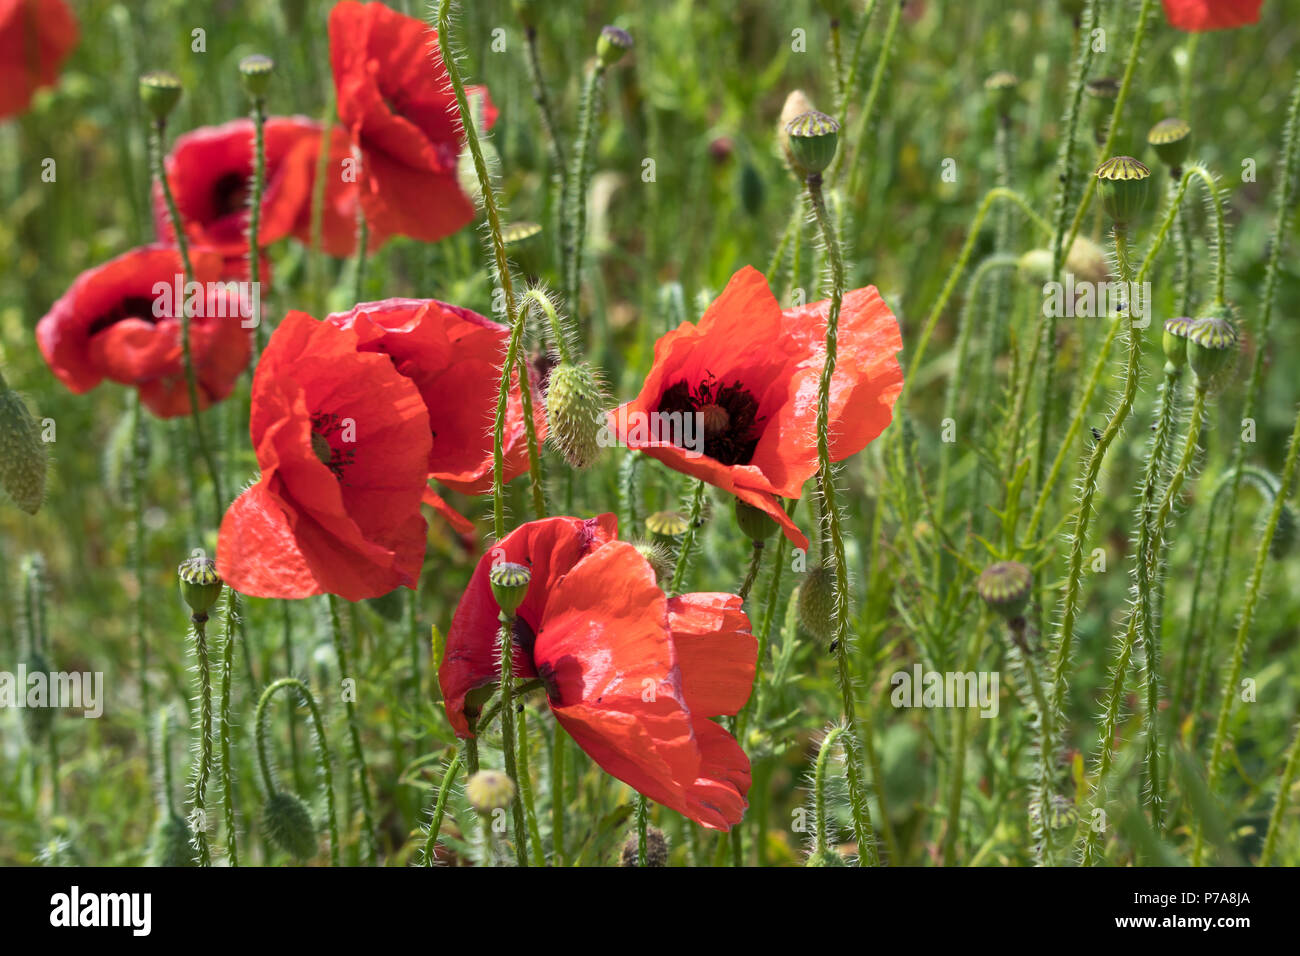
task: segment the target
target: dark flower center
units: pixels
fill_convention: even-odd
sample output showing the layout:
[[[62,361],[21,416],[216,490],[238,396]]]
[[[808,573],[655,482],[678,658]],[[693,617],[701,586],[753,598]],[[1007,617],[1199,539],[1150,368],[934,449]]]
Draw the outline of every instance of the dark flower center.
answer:
[[[212,186],[212,203],[214,211],[214,219],[219,219],[243,210],[247,207],[249,194],[248,176],[238,172],[230,172],[220,177]]]
[[[109,327],[127,318],[138,318],[151,323],[156,322],[153,310],[154,300],[146,296],[125,296],[113,308],[94,319],[87,328],[87,336],[91,337]]]
[[[312,416],[311,446],[314,454],[333,473],[337,480],[342,481],[344,468],[355,462],[355,451],[351,449],[335,448],[329,440],[330,436],[344,430],[339,415],[332,413],[317,413]]]
[[[657,411],[661,414],[681,413],[685,415],[700,413],[698,421],[703,427],[704,453],[725,465],[741,465],[750,463],[758,441],[761,419],[758,415],[758,401],[739,381],[722,385],[710,375],[693,389],[686,380],[680,380],[663,392]]]

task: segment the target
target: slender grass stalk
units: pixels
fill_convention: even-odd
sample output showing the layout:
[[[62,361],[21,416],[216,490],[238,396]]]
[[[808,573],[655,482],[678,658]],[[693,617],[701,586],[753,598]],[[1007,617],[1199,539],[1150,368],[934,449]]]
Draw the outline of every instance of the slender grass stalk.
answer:
[[[350,738],[352,759],[357,769],[363,820],[363,857],[368,866],[377,863],[377,839],[368,769],[361,740],[360,723],[356,713],[355,694],[344,694],[344,702]],[[347,639],[343,632],[338,609],[338,598],[330,593],[328,600],[331,622],[331,631],[341,679],[346,681],[351,673]]]
[[[444,774],[441,786],[439,788],[430,824],[427,831],[424,849],[424,866],[435,866],[437,840],[445,814],[446,804],[461,764],[462,756],[458,751],[453,757]]]
[[[961,808],[965,782],[965,768],[969,721],[969,707],[954,708],[952,742],[950,754],[951,774],[943,848],[943,862],[945,866],[955,866],[960,832]],[[979,659],[985,629],[987,625],[987,611],[981,610],[975,629],[969,641],[967,654],[963,669],[966,673],[974,671]],[[1032,667],[1032,663],[1026,659],[1026,669]]]
[[[364,287],[365,271],[368,254],[369,229],[363,206],[358,202],[356,225],[356,249],[354,263],[352,299],[356,304],[364,301]]]
[[[1300,724],[1298,724],[1287,752],[1287,757],[1279,782],[1278,794],[1272,811],[1258,863],[1262,867],[1270,865],[1275,851],[1279,832],[1290,800],[1290,793],[1300,766]]]
[[[294,688],[309,708],[317,747],[321,786],[326,798],[327,822],[330,838],[331,866],[340,866],[340,844],[334,796],[334,786],[329,746],[320,710],[309,687],[299,679],[285,676],[274,681],[263,690],[255,711],[255,741],[265,792],[269,795],[277,791],[266,745],[268,704],[275,693],[286,688]]]
[[[552,852],[556,866],[567,866],[567,855],[565,849],[565,801],[564,796],[567,735],[560,723],[555,720],[552,738],[550,770],[552,835]]]
[[[321,133],[321,143],[318,153],[312,189],[309,231],[309,252],[307,266],[307,283],[315,300],[315,314],[325,314],[328,308],[328,297],[322,277],[323,265],[323,226],[326,185],[329,167],[335,110],[333,83],[329,87],[329,101],[325,110]]]
[[[239,861],[237,841],[238,827],[234,802],[232,726],[231,719],[231,682],[236,639],[234,622],[239,612],[237,591],[227,588],[226,595],[221,676],[219,717],[220,769],[223,813],[226,832],[226,849],[230,866],[239,867]]]

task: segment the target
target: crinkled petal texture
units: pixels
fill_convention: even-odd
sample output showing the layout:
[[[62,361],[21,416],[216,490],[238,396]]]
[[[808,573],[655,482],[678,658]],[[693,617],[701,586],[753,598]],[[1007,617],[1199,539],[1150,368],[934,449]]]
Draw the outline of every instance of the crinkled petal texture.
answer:
[[[362,153],[361,201],[371,229],[433,242],[457,231],[474,220],[474,205],[459,187],[455,169],[461,141],[456,100],[450,88],[436,33],[420,20],[400,14],[379,3],[359,3],[346,0],[332,7],[329,22],[331,59],[340,118]],[[482,127],[491,128],[497,113],[483,87],[468,91],[481,100]]]
[[[1258,23],[1263,0],[1163,0],[1164,11],[1171,26],[1189,32],[1200,32],[1224,29],[1232,29]]]
[[[816,473],[818,387],[825,356],[824,344],[829,300],[782,312],[762,273],[748,266],[734,276],[697,325],[686,322],[657,341],[653,366],[638,397],[610,413],[607,424],[621,442],[643,451],[679,471],[708,482],[765,511],[781,525],[789,540],[805,548],[809,540],[789,519],[777,498],[799,498],[804,482]],[[839,461],[860,451],[889,424],[903,378],[896,356],[902,345],[898,322],[873,286],[846,293],[841,307],[836,371],[832,379],[829,430],[832,460]],[[668,441],[663,431],[636,425],[652,420],[668,389],[683,381],[692,387],[709,380],[724,384],[739,382],[757,402],[756,442],[748,462],[731,465]]]
[[[227,397],[251,355],[250,330],[242,327],[238,290],[219,281],[223,267],[221,254],[204,248],[190,250],[198,289],[186,286],[181,258],[174,248],[156,245],[139,247],[82,274],[37,324],[36,339],[48,366],[73,393],[85,393],[106,379],[138,388],[144,405],[162,419],[190,414],[190,405],[184,367],[178,300],[191,302],[191,352],[201,408]]]
[[[36,90],[56,83],[63,64],[76,46],[78,39],[78,24],[71,10],[63,0],[0,0],[0,119],[21,113],[27,109]]]
[[[351,311],[329,316],[328,322],[356,331],[362,350],[389,354],[400,373],[414,381],[429,410],[433,441],[428,473],[444,485],[465,494],[483,494],[491,489],[493,462],[493,431],[500,381],[500,371],[510,330],[472,311],[435,300],[393,299],[357,305]],[[517,372],[508,399],[503,438],[504,482],[528,471],[526,428]],[[544,405],[532,380],[534,425],[540,443],[547,434]]]
[[[469,735],[465,694],[497,679],[497,608],[486,577],[494,561],[505,560],[531,565],[533,576],[515,628],[514,672],[521,677],[541,677],[557,721],[604,770],[652,799],[708,827],[725,830],[741,820],[750,783],[750,763],[736,740],[709,717],[738,712],[750,695],[758,647],[737,595],[692,593],[669,600],[656,584],[653,570],[632,545],[614,540],[614,518],[607,515],[594,519],[554,518],[522,525],[481,561],[454,616],[440,677],[449,718],[460,736]]]
[[[353,601],[380,596],[400,586],[414,587],[424,558],[426,525],[420,513],[431,441],[427,412],[415,386],[382,354],[359,351],[356,332],[291,311],[272,335],[254,376],[250,431],[261,471],[261,479],[238,498],[222,520],[217,560],[219,572],[234,590],[258,597],[299,598],[328,592]]]

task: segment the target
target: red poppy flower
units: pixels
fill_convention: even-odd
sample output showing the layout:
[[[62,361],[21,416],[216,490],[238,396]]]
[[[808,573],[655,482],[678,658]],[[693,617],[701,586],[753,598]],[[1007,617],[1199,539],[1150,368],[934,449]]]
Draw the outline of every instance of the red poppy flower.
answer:
[[[78,24],[73,14],[63,0],[0,0],[0,119],[26,111],[36,89],[56,84],[62,65],[76,45],[78,38]]]
[[[1165,14],[1171,26],[1189,32],[1201,32],[1222,29],[1230,29],[1257,23],[1263,0],[1163,0]]]
[[[358,305],[348,312],[329,316],[327,321],[357,332],[360,350],[382,352],[390,356],[399,372],[414,381],[430,413],[433,441],[428,470],[431,477],[464,494],[483,494],[491,488],[493,461],[492,432],[500,382],[500,370],[510,330],[470,310],[439,301],[396,298]],[[504,482],[528,471],[528,454],[521,394],[517,378],[508,398],[504,435]],[[534,421],[539,441],[546,436],[544,403],[534,394]]]
[[[198,248],[191,251],[195,282],[202,284],[203,295],[184,285],[182,260],[175,248],[153,245],[135,249],[82,274],[37,324],[36,339],[48,366],[65,385],[77,395],[88,391],[105,379],[136,387],[146,407],[162,419],[190,414],[180,332],[178,298],[191,302],[191,352],[201,408],[227,397],[250,357],[250,331],[242,326],[238,291],[221,282],[222,257],[214,251]]]
[[[807,548],[808,540],[790,520],[776,498],[799,498],[804,482],[817,472],[816,420],[829,302],[823,301],[783,312],[760,273],[748,266],[734,276],[697,325],[686,322],[657,341],[653,366],[638,397],[609,413],[608,426],[621,443],[643,451],[675,469],[719,487],[774,517],[797,547]],[[850,291],[844,296],[839,323],[837,367],[832,381],[829,427],[831,460],[840,461],[860,451],[886,428],[902,386],[902,373],[894,354],[903,346],[897,321],[874,287]],[[700,428],[689,429],[687,416],[693,416]]]
[[[727,829],[741,819],[750,782],[749,760],[731,735],[708,717],[737,713],[750,696],[758,647],[738,596],[726,594],[688,594],[669,599],[656,584],[653,570],[632,545],[614,540],[616,522],[613,514],[587,520],[564,517],[530,522],[513,531],[481,559],[456,610],[439,675],[449,720],[459,736],[472,736],[469,718],[478,712],[466,695],[497,680],[499,669],[497,645],[498,609],[487,578],[493,563],[504,559],[530,567],[532,578],[514,626],[513,672],[521,678],[541,678],[555,719],[604,770],[650,798],[710,828]]]
[[[426,525],[420,511],[431,441],[427,411],[414,384],[383,355],[360,351],[357,332],[292,311],[272,334],[253,377],[250,433],[261,471],[260,479],[234,502],[221,523],[217,562],[220,575],[237,591],[258,597],[297,598],[330,592],[352,601],[381,596],[400,586],[414,587],[424,558]]]
[[[340,118],[362,152],[361,201],[371,229],[432,242],[454,233],[474,220],[475,207],[459,186],[456,173],[461,140],[458,110],[441,57],[437,33],[420,20],[403,15],[379,3],[363,4],[347,0],[332,7],[329,20],[331,58]],[[483,87],[468,91],[482,100],[482,127],[491,128],[497,113]]]
[[[189,241],[216,249],[227,258],[229,273],[243,277],[246,271],[249,190],[253,171],[254,125],[247,117],[212,127],[202,127],[178,136],[164,166]],[[323,126],[305,117],[272,117],[265,122],[265,181],[259,224],[259,246],[267,246],[290,235],[309,243],[312,198]],[[330,255],[345,256],[353,250],[358,185],[344,181],[339,171],[351,149],[345,132],[336,127],[332,133],[330,167],[322,216],[322,246]],[[154,185],[154,213],[157,232],[166,242],[173,242],[173,233],[160,186]]]

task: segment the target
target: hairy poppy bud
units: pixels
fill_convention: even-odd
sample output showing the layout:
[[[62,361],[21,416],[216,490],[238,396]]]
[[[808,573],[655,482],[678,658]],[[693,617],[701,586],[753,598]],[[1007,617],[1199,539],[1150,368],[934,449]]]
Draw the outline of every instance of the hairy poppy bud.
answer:
[[[667,546],[656,541],[638,541],[633,543],[634,547],[650,565],[655,575],[656,582],[662,584],[670,580],[674,570],[674,559],[672,553]]]
[[[753,541],[758,542],[764,541],[771,537],[779,527],[773,519],[760,509],[748,504],[737,497],[735,503],[735,511],[737,524],[742,532]]]
[[[1031,589],[1032,576],[1028,567],[1018,561],[1003,561],[989,566],[978,577],[976,587],[980,598],[991,608],[1008,620],[1020,617],[1027,605]]]
[[[651,513],[645,520],[646,527],[660,544],[675,545],[680,537],[685,534],[689,526],[689,519],[682,512],[669,510]]]
[[[822,848],[811,852],[804,865],[811,868],[824,867],[843,867],[847,865],[842,855],[832,848]]]
[[[633,38],[627,31],[612,25],[603,26],[597,42],[597,56],[605,67],[614,66],[633,46]]]
[[[5,385],[0,378],[0,487],[18,507],[28,514],[35,514],[43,502],[47,468],[47,454],[35,421],[21,397]]]
[[[1096,170],[1099,196],[1108,215],[1119,227],[1127,226],[1140,214],[1146,203],[1148,192],[1150,172],[1146,166],[1132,157],[1118,156],[1106,160]]]
[[[244,90],[252,101],[261,101],[265,99],[275,67],[275,63],[270,57],[260,54],[253,54],[240,60],[238,67]]]
[[[273,845],[300,861],[305,861],[316,855],[318,848],[316,829],[307,806],[297,795],[281,791],[272,793],[263,809],[262,820],[266,834]]]
[[[140,94],[143,102],[155,121],[164,122],[179,100],[182,92],[181,82],[174,74],[164,71],[154,71],[141,76],[139,82]]]
[[[160,867],[190,867],[195,866],[194,852],[191,845],[192,831],[185,819],[174,813],[169,813],[158,820],[152,840],[151,857],[154,865]]]
[[[1200,384],[1211,388],[1234,359],[1238,342],[1238,333],[1231,319],[1231,309],[1226,306],[1212,305],[1191,324],[1187,331],[1187,352],[1188,362]]]
[[[516,796],[516,786],[509,776],[503,772],[492,770],[481,770],[469,777],[466,786],[466,796],[472,808],[481,814],[489,814],[496,810],[503,810],[510,806]]]
[[[1162,346],[1168,364],[1175,369],[1181,369],[1187,363],[1187,340],[1188,332],[1194,320],[1187,317],[1175,317],[1165,321],[1163,327]]]
[[[495,599],[502,612],[508,617],[513,615],[526,596],[531,579],[531,572],[525,565],[509,562],[499,562],[491,567],[489,574],[489,582]]]
[[[787,123],[786,130],[789,136],[788,145],[795,169],[803,176],[820,174],[829,166],[835,155],[838,143],[839,124],[834,118],[815,110],[809,110]]]
[[[819,565],[807,574],[798,591],[798,613],[800,622],[806,631],[819,640],[830,640],[834,635],[835,585],[833,570],[824,565]]]
[[[647,825],[646,840],[646,867],[663,867],[667,865],[669,848],[666,836],[660,829]],[[626,867],[638,867],[639,851],[639,834],[635,831],[629,835],[622,849],[619,866]]]
[[[200,623],[207,620],[209,611],[221,596],[224,583],[216,570],[216,564],[212,559],[197,556],[187,559],[178,566],[178,573],[182,598],[191,609],[191,619]]]
[[[597,458],[601,449],[598,438],[605,404],[603,388],[596,373],[585,362],[577,365],[561,362],[551,373],[547,386],[546,405],[550,439],[571,466],[580,469],[590,466]]]
[[[985,80],[984,85],[985,92],[989,95],[991,102],[1000,114],[1007,114],[1015,102],[1017,89],[1019,81],[1015,74],[1005,71],[996,71]]]
[[[1166,118],[1153,126],[1148,132],[1147,141],[1153,148],[1160,160],[1172,170],[1179,170],[1190,152],[1190,127],[1186,121],[1178,118]]]

